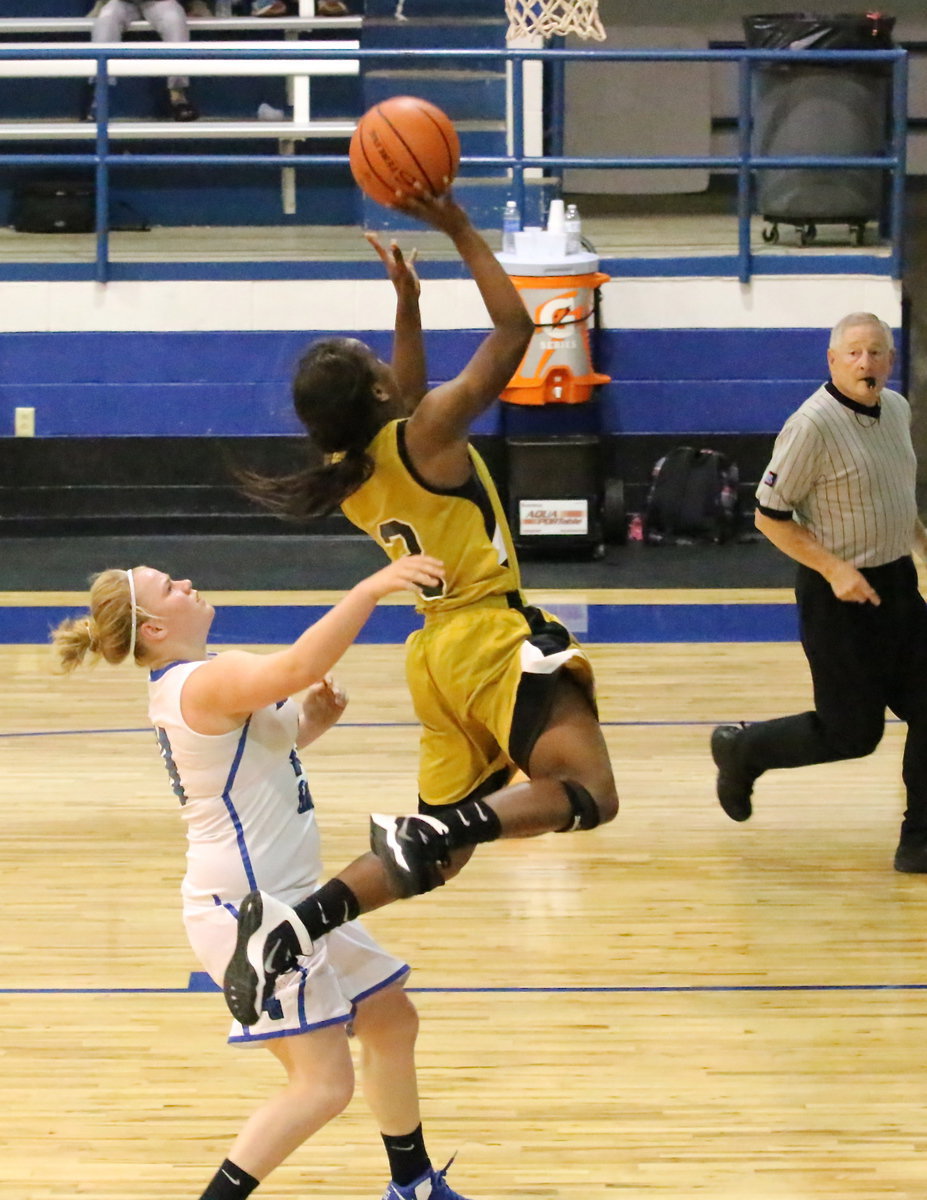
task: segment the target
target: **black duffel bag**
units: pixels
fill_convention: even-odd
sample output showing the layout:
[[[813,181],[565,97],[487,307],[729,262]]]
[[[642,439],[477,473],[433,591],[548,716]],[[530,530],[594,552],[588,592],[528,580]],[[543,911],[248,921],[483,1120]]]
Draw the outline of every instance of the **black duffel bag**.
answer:
[[[27,233],[87,233],[95,230],[95,184],[89,181],[63,178],[39,178],[21,182],[13,191],[9,222],[16,231]]]

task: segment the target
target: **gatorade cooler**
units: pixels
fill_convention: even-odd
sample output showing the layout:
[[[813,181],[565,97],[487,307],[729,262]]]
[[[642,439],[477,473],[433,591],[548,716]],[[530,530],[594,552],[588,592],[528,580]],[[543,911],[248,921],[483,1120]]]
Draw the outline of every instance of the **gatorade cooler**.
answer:
[[[505,402],[522,405],[576,404],[588,401],[595,386],[609,382],[611,377],[593,371],[588,332],[594,316],[595,289],[611,277],[598,271],[598,257],[584,249],[567,254],[565,235],[538,228],[529,228],[514,234],[515,252],[498,254],[498,259],[517,288],[534,322],[535,331],[522,362],[501,396]]]
[[[530,228],[512,233],[499,261],[513,281],[533,319],[535,331],[522,362],[500,397],[509,405],[549,406],[543,415],[521,410],[513,421],[504,416],[505,423],[533,435],[506,437],[508,481],[508,513],[515,545],[521,552],[534,551],[549,555],[578,552],[601,558],[606,540],[620,540],[626,530],[622,493],[620,512],[614,520],[615,504],[605,505],[606,495],[617,495],[614,485],[604,481],[603,454],[599,433],[577,433],[576,425],[588,424],[577,411],[557,417],[558,407],[586,403],[597,385],[609,382],[610,377],[593,371],[588,333],[594,316],[595,290],[610,277],[598,271],[599,259],[583,247],[577,230],[566,227],[562,202],[552,200],[548,229]]]

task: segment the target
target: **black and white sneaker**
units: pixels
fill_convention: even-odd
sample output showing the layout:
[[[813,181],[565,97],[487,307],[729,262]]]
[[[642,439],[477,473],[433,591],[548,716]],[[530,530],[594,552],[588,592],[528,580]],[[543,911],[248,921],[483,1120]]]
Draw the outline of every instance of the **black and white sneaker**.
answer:
[[[309,935],[291,907],[264,892],[254,890],[244,898],[239,909],[236,947],[226,970],[223,989],[228,1007],[236,1020],[246,1027],[255,1024],[274,988],[277,978],[296,966],[298,955],[311,955],[313,947]]]
[[[443,885],[445,881],[439,867],[449,865],[450,851],[447,826],[435,817],[420,815],[397,817],[374,813],[370,819],[370,848],[383,863],[400,897],[405,898],[424,893]]]

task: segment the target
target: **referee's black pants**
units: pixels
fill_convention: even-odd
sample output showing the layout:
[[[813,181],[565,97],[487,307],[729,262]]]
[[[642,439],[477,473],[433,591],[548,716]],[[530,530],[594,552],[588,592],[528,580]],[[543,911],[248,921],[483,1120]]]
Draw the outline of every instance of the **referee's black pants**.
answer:
[[[902,771],[908,799],[901,836],[927,836],[927,606],[918,591],[916,569],[910,556],[862,572],[880,597],[880,606],[838,601],[826,580],[817,572],[800,565],[796,586],[802,645],[810,666],[814,692],[815,711],[749,724],[739,742],[743,767],[754,776],[772,768],[794,767],[869,755],[883,736],[886,707],[908,724]]]

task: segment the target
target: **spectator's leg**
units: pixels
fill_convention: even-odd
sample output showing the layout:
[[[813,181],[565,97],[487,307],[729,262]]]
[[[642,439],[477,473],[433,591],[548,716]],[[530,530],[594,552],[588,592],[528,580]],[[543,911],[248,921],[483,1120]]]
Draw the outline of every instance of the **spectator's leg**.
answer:
[[[145,18],[165,42],[189,43],[190,38],[186,15],[178,0],[141,0]],[[186,95],[189,79],[184,76],[176,76],[168,78],[169,104],[172,117],[176,120],[187,121],[196,119],[199,114]]]
[[[132,0],[108,0],[99,11],[92,28],[91,37],[95,43],[120,41],[125,31],[133,20],[142,16],[138,7]]]
[[[134,19],[138,19],[141,14],[133,0],[108,0],[95,5],[91,15],[95,14],[94,23],[91,30],[91,39],[93,43],[120,42],[125,31]],[[95,76],[91,76],[82,92],[80,104],[80,120],[92,120],[94,115]],[[110,86],[116,81],[110,78]]]

